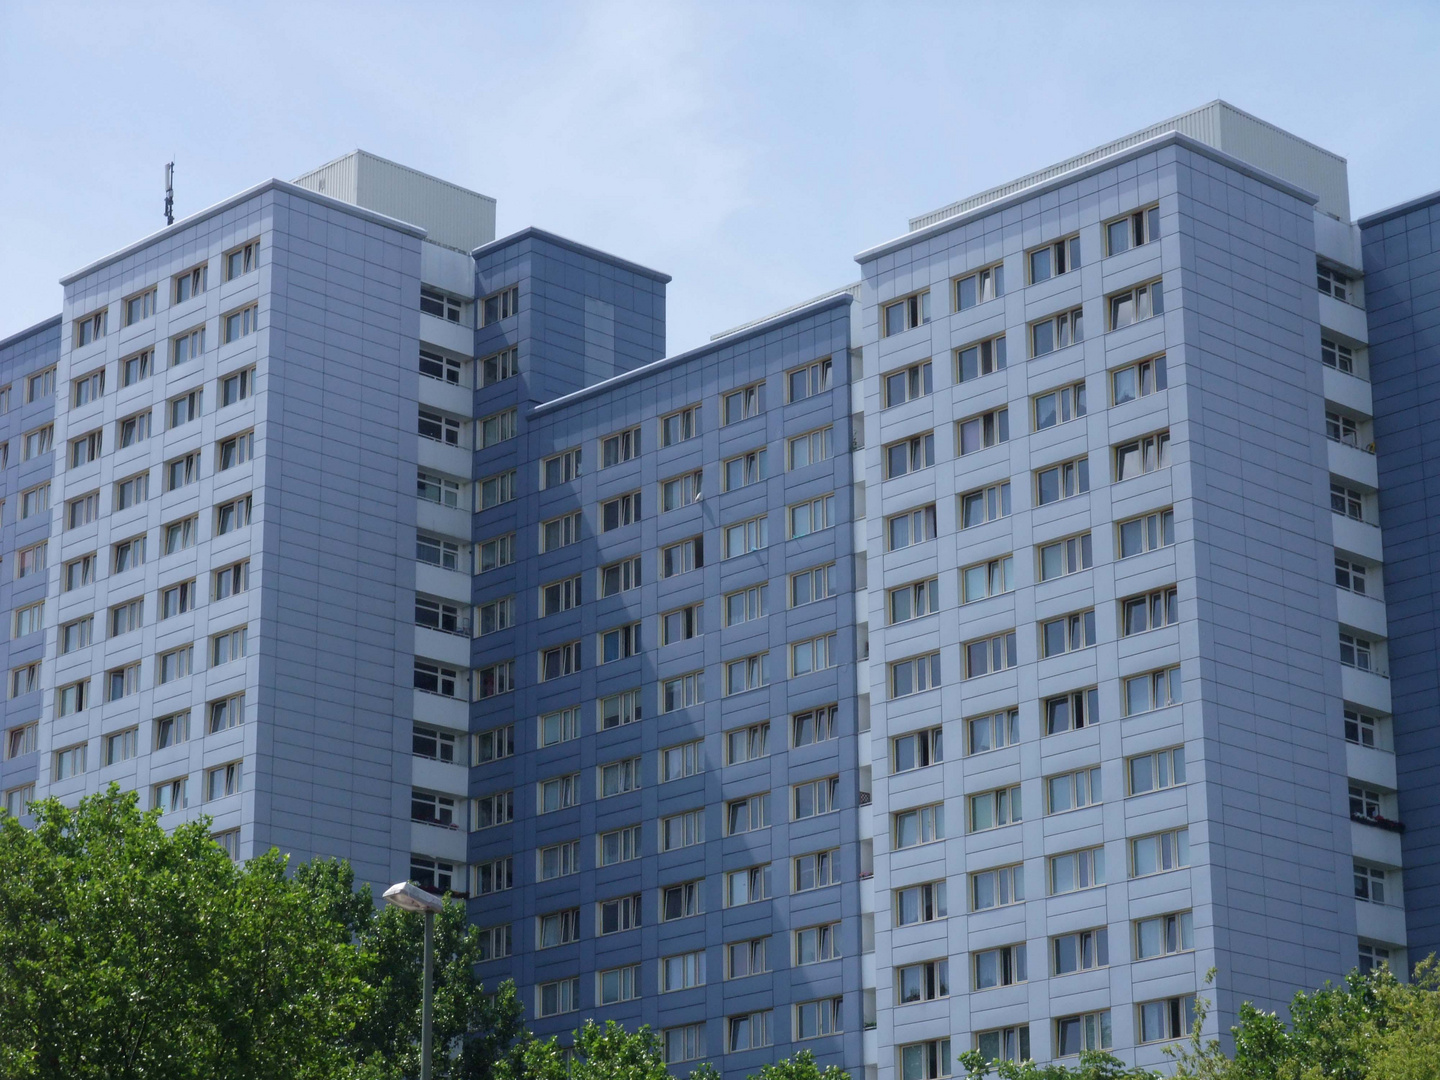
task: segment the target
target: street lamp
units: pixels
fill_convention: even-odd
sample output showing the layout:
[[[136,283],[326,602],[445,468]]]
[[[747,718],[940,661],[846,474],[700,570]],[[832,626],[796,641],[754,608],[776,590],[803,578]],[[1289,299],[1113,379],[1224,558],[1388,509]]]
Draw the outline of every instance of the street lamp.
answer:
[[[406,911],[424,913],[423,982],[421,1056],[421,1080],[431,1080],[431,1038],[432,1016],[433,924],[434,914],[442,910],[442,899],[407,881],[395,884],[384,892],[383,900]]]

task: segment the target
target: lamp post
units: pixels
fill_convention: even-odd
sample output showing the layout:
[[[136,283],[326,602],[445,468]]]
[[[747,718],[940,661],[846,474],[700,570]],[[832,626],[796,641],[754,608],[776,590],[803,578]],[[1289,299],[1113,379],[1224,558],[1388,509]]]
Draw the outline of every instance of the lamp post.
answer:
[[[395,884],[384,892],[383,900],[406,911],[424,913],[423,980],[421,1055],[421,1080],[431,1080],[431,1043],[433,980],[433,921],[435,913],[442,910],[442,899],[407,881]]]

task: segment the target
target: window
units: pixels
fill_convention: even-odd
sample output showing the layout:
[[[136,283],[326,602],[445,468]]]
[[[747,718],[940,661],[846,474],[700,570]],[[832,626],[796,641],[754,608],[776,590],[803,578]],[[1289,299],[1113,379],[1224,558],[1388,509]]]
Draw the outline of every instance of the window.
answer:
[[[190,712],[186,711],[158,718],[154,722],[154,741],[156,750],[164,749],[188,741]]]
[[[143,622],[143,598],[122,603],[111,608],[109,622],[110,637],[116,637],[139,628]]]
[[[456,811],[456,800],[451,797],[412,789],[411,802],[411,821],[452,829],[457,828]]]
[[[637,622],[603,631],[597,635],[598,647],[598,662],[603,664],[637,655],[641,650],[640,630],[641,624]],[[578,666],[578,649],[576,654]]]
[[[1039,470],[1035,474],[1038,505],[1045,505],[1090,491],[1088,457],[1081,457]]]
[[[477,551],[477,571],[482,574],[513,563],[515,556],[515,538],[514,533],[479,543]],[[417,536],[417,558],[448,569],[458,570],[458,546],[450,542],[428,537]],[[432,557],[438,557],[439,562],[432,562]]]
[[[828,494],[809,501],[789,506],[787,510],[788,532],[789,538],[794,539],[831,527],[834,523],[834,494]]]
[[[177,366],[191,361],[197,358],[204,352],[206,327],[202,325],[171,338],[171,366]]]
[[[1079,268],[1081,264],[1080,251],[1080,239],[1077,235],[1052,242],[1039,248],[1033,249],[1026,254],[1031,284],[1036,284]]]
[[[72,381],[72,389],[71,394],[72,406],[78,408],[97,400],[103,395],[105,374],[103,368]]]
[[[797,1041],[816,1038],[837,1033],[843,1030],[841,1010],[843,997],[836,997],[798,1003],[794,1007],[794,1024],[793,1039]]]
[[[39,690],[40,662],[37,661],[11,670],[10,687],[10,697],[15,697]]]
[[[557,912],[541,915],[536,918],[537,936],[537,948],[541,950],[579,941],[579,909],[573,908]]]
[[[667,713],[699,704],[704,701],[703,684],[703,672],[693,672],[687,674],[666,679],[662,682],[661,697],[661,712]]]
[[[1171,587],[1140,596],[1121,600],[1122,624],[1122,636],[1129,636],[1172,625],[1178,621],[1177,587]]]
[[[21,579],[45,570],[48,564],[48,543],[43,542],[18,551],[16,558],[16,578]]]
[[[1321,294],[1331,296],[1335,299],[1347,303],[1352,302],[1354,297],[1352,281],[1348,276],[1336,270],[1322,264],[1317,266],[1317,288]]]
[[[830,459],[833,452],[833,426],[828,426],[817,430],[790,438],[787,442],[787,467],[792,470],[798,469]]]
[[[972,565],[961,570],[962,603],[968,603],[1014,591],[1013,556],[1007,556]]]
[[[888,550],[896,550],[935,539],[937,535],[937,520],[934,503],[886,518],[886,533]]]
[[[87,744],[81,744],[57,751],[54,753],[53,779],[58,782],[83,774],[86,770],[86,754]]]
[[[473,737],[474,747],[474,763],[479,765],[513,756],[515,751],[514,724],[509,724],[486,731],[475,733]]]
[[[543,847],[537,850],[537,875],[540,881],[551,880],[580,872],[579,841],[575,840]]]
[[[1141,960],[1194,950],[1193,913],[1187,911],[1136,920],[1134,926],[1137,960]]]
[[[1078,307],[1030,324],[1031,356],[1038,357],[1083,341],[1083,309]]]
[[[242,762],[232,762],[206,771],[206,801],[212,800],[240,793],[242,782]]]
[[[796,677],[833,667],[837,663],[836,648],[837,635],[831,634],[806,641],[792,644],[790,648],[790,662],[791,674]]]
[[[1057,1057],[1073,1056],[1085,1051],[1109,1050],[1112,1046],[1110,1009],[1102,1011],[1059,1018],[1055,1021],[1056,1033],[1054,1052]]]
[[[832,374],[832,360],[828,357],[802,367],[787,372],[787,383],[790,403],[794,403],[819,394],[831,388]]]
[[[459,386],[461,382],[462,365],[460,361],[422,349],[418,353],[418,371],[421,376],[452,385]]]
[[[10,385],[6,385],[0,388],[0,415],[2,415],[10,410],[11,402],[11,389]]]
[[[242,627],[211,637],[211,666],[217,666],[243,658],[247,653],[247,627]]]
[[[1029,1024],[977,1032],[975,1036],[975,1048],[986,1061],[1024,1062],[1031,1058]]]
[[[442,895],[453,891],[456,883],[456,864],[412,853],[410,860],[410,879],[425,889]],[[508,926],[503,928],[492,928],[482,931],[482,935],[490,935],[494,929],[503,929],[507,931],[503,940],[507,949],[509,943]],[[484,943],[486,948],[493,950],[495,943],[493,939]]]
[[[740,942],[729,943],[725,946],[726,954],[726,979],[736,979],[758,974],[767,973],[771,970],[768,961],[768,937],[761,937]]]
[[[459,508],[460,486],[457,481],[420,470],[417,474],[417,495],[420,499],[451,508]]]
[[[1170,831],[1130,840],[1130,862],[1132,878],[1139,878],[1189,866],[1188,828]]]
[[[254,380],[254,368],[248,368],[222,378],[219,383],[219,407],[223,408],[237,403],[250,397],[252,392]]]
[[[946,884],[943,880],[899,889],[894,891],[893,909],[897,923],[902,926],[933,921],[947,917]]]
[[[541,650],[539,657],[539,681],[544,682],[577,673],[581,668],[580,643],[576,641]]]
[[[641,453],[640,435],[642,430],[638,427],[630,429],[601,438],[600,447],[601,468],[607,468],[635,458]]]
[[[257,238],[223,255],[226,281],[231,281],[258,268],[260,240]]]
[[[1152,206],[1106,223],[1105,230],[1108,255],[1115,255],[1158,239],[1160,234],[1160,212],[1158,206]]]
[[[659,421],[660,429],[660,446],[666,447],[680,443],[694,437],[699,431],[700,405],[691,405],[681,410],[662,416]]]
[[[1166,707],[1182,700],[1180,670],[1178,666],[1123,679],[1125,714],[1128,716]]]
[[[1051,735],[1094,725],[1099,720],[1098,709],[1098,691],[1095,687],[1049,698],[1043,702],[1046,724],[1046,734]]]
[[[512,286],[483,298],[480,306],[483,314],[482,326],[488,326],[495,322],[512,317],[519,312],[519,293],[518,286]]]
[[[603,764],[597,767],[597,797],[602,799],[639,790],[642,758],[636,757],[619,761]]]
[[[579,606],[581,602],[581,575],[540,586],[539,614],[542,618],[557,614]]]
[[[1121,522],[1118,526],[1120,557],[1125,558],[1174,544],[1174,510],[1168,509]],[[1332,504],[1334,486],[1332,484]]]
[[[223,336],[223,343],[230,344],[254,333],[258,326],[258,304],[251,304],[239,310],[227,314],[222,318]]]
[[[692,988],[705,985],[705,952],[702,950],[661,958],[659,962],[660,973],[659,986],[661,993]]]
[[[538,984],[536,988],[537,1016],[542,1018],[577,1011],[579,1007],[579,977]]]
[[[476,420],[476,449],[485,449],[507,440],[515,438],[517,434],[518,416],[517,410],[513,408]],[[444,442],[449,445],[459,445],[458,432],[458,422],[445,418]],[[451,424],[455,426],[453,436]],[[422,414],[422,422],[426,414]]]
[[[1087,533],[1039,546],[1038,555],[1041,582],[1088,569],[1093,565],[1093,552],[1091,534]]]
[[[1139,1040],[1141,1044],[1152,1042],[1179,1039],[1188,1036],[1194,1024],[1195,1016],[1195,996],[1192,994],[1138,1004],[1139,1021]]]
[[[1103,846],[1052,856],[1047,861],[1047,866],[1050,895],[1054,896],[1077,891],[1105,884],[1105,863]]]
[[[796,748],[828,741],[838,736],[838,705],[829,705],[794,713],[790,719],[791,745]]]
[[[16,609],[13,621],[14,629],[13,638],[19,638],[37,632],[42,628],[43,618],[44,600]]]
[[[945,839],[944,810],[942,803],[892,813],[894,846],[897,850],[934,842]]]
[[[1094,646],[1096,642],[1096,628],[1094,610],[1087,610],[1044,621],[1040,625],[1042,659]]]
[[[191,580],[160,590],[160,618],[164,619],[190,611],[195,605],[196,595],[195,582]]]
[[[106,672],[106,702],[113,702],[132,695],[138,691],[140,678],[140,663],[137,662]]]
[[[660,819],[660,851],[669,851],[705,843],[704,810],[693,810]],[[638,845],[638,825],[635,830]]]
[[[1100,968],[1108,966],[1108,928],[1100,928],[1057,936],[1051,939],[1051,946],[1054,975],[1060,975]]]
[[[540,526],[540,553],[561,548],[577,542],[581,536],[582,513],[578,510],[542,522]]]
[[[662,481],[660,485],[660,512],[664,513],[690,505],[700,500],[702,493],[702,484],[703,470],[697,470]]]
[[[1334,411],[1326,411],[1326,433],[1328,439],[1355,448],[1359,448],[1359,426],[1355,419],[1347,415]]]
[[[726,835],[735,835],[768,828],[770,824],[769,806],[770,802],[769,793],[765,792],[727,801],[725,807]]]
[[[834,578],[835,564],[827,565],[804,570],[791,574],[789,578],[789,606],[793,608],[823,600],[835,595]]]
[[[418,412],[417,434],[422,438],[452,446],[459,447],[461,425],[459,420],[426,410],[421,408]],[[496,417],[491,417],[489,421],[495,421]]]
[[[1116,482],[1170,466],[1170,435],[1168,431],[1163,431],[1114,447],[1115,476]]]
[[[765,382],[759,382],[723,395],[721,421],[723,426],[760,415],[765,409]]]
[[[1155,752],[1138,755],[1127,759],[1127,770],[1129,794],[1136,795],[1186,784],[1185,753],[1184,747],[1175,747]]]
[[[184,395],[169,400],[167,413],[168,419],[168,427],[173,429],[195,420],[201,415],[203,390],[197,389]]]
[[[1034,425],[1036,432],[1062,424],[1086,415],[1086,387],[1083,381],[1033,397]]]
[[[1014,630],[991,637],[967,643],[963,646],[965,662],[965,679],[973,678],[1011,668],[1017,665],[1016,636]]]
[[[695,536],[664,547],[660,551],[661,579],[668,578],[700,568],[704,566],[703,536]],[[616,591],[636,587],[640,582],[638,557],[604,569],[603,573],[613,579],[617,587]],[[762,524],[762,533],[764,519],[758,519]],[[630,571],[626,566],[634,566]]]
[[[957,382],[966,382],[1007,369],[1007,338],[1002,334],[955,350],[955,377]]]
[[[59,632],[59,651],[62,656],[87,647],[92,643],[94,620],[92,616],[87,616],[61,625]]]
[[[937,612],[939,605],[939,592],[938,579],[931,579],[888,590],[888,605],[889,623],[894,624],[927,616]]]
[[[1322,337],[1321,344],[1321,355],[1322,363],[1345,374],[1355,374],[1354,352],[1350,346]]]
[[[724,558],[730,558],[760,550],[768,546],[768,517],[761,516],[725,526],[724,531]],[[662,564],[665,555],[670,549],[662,549]],[[662,577],[669,576],[662,571]]]
[[[1379,718],[1347,707],[1344,711],[1344,730],[1346,740],[1357,745],[1372,747],[1378,747],[1377,734]]]
[[[468,622],[462,622],[459,605],[417,596],[414,609],[415,625],[444,633],[468,636],[469,630]]]
[[[662,646],[699,637],[703,632],[702,622],[703,604],[698,603],[664,613],[660,617],[661,631],[660,642]],[[635,628],[638,640],[638,623]]]
[[[74,321],[74,344],[76,348],[81,348],[99,340],[106,334],[108,309],[99,311]]]
[[[681,779],[704,771],[703,739],[661,748],[659,764],[660,771],[659,778],[662,783]]]
[[[26,381],[26,403],[33,403],[54,396],[56,384],[56,369],[52,367],[28,377]]]
[[[624,692],[604,697],[599,700],[597,708],[599,730],[608,730],[627,725],[642,719],[642,708],[639,690],[629,690]]]
[[[730,491],[762,481],[768,477],[767,452],[765,446],[727,460],[723,464],[725,490]]]
[[[596,976],[597,988],[597,1004],[602,1005],[609,1005],[640,998],[640,965],[630,965],[598,972]]]
[[[701,1059],[706,1055],[705,1046],[705,1023],[698,1023],[684,1026],[664,1029],[661,1034],[664,1058],[666,1065]]]
[[[927,360],[918,364],[884,375],[884,407],[889,408],[933,393],[932,361]]]
[[[1354,893],[1357,900],[1378,904],[1386,904],[1386,870],[1356,861],[1353,863]]]
[[[244,716],[245,694],[241,693],[210,702],[208,706],[208,732],[212,734],[238,726],[243,722]],[[432,738],[439,740],[446,736],[435,731]],[[453,736],[452,739],[451,757],[444,760],[453,760]],[[417,734],[427,729],[416,727]]]
[[[606,597],[636,588],[642,583],[640,557],[636,556],[599,568],[600,597]]]
[[[980,716],[968,718],[966,724],[968,754],[982,753],[1019,743],[1018,718],[1018,709],[1011,708]]]
[[[1166,360],[1163,355],[1134,363],[1113,371],[1111,375],[1112,399],[1116,406],[1167,388]]]
[[[764,864],[725,873],[725,907],[736,907],[771,899],[771,868],[769,864]]]
[[[458,672],[453,669],[417,659],[414,662],[414,688],[423,692],[432,693],[448,697],[456,697],[459,677]]]
[[[744,692],[762,687],[769,684],[768,652],[765,652],[725,663],[725,692],[727,696]]]
[[[935,463],[935,442],[933,432],[928,432],[888,445],[884,448],[886,472],[885,479],[891,479],[932,467]]]
[[[972,955],[974,987],[977,991],[992,988],[1017,984],[1028,980],[1026,944],[1021,943],[1000,948],[976,951]]]
[[[91,553],[65,563],[63,567],[64,591],[68,592],[86,585],[92,584],[95,578],[95,555]]]
[[[1364,521],[1364,495],[1357,490],[1348,488],[1341,484],[1332,482],[1330,486],[1330,500],[1332,512],[1341,514],[1353,520]]]
[[[172,279],[173,285],[173,304],[181,304],[203,293],[207,288],[208,266],[203,264],[177,275]]]
[[[66,716],[85,710],[90,702],[89,683],[87,679],[57,688],[55,698],[55,710],[58,716]]]
[[[163,555],[171,555],[194,546],[196,538],[198,519],[194,516],[163,526]],[[217,507],[217,536],[221,525],[227,526],[225,532],[238,528],[241,521],[247,524],[249,519],[250,500],[248,496],[241,500]]]
[[[99,492],[92,492],[66,502],[65,528],[72,529],[92,523],[98,519],[99,513]]]
[[[88,464],[98,459],[102,450],[102,432],[95,431],[70,442],[69,467],[75,468]]]
[[[725,610],[725,625],[730,626],[766,617],[768,613],[767,601],[768,585],[764,583],[727,594],[724,598]]]
[[[1023,820],[1020,786],[1016,785],[968,796],[967,831],[974,833],[1001,827]]]
[[[893,699],[931,690],[941,685],[941,676],[940,653],[926,655],[891,663],[889,673],[890,695]]]
[[[1047,804],[1047,813],[1053,814],[1098,804],[1102,801],[1101,769],[1097,766],[1046,778]]]
[[[150,437],[151,429],[151,412],[148,410],[120,420],[117,425],[117,437],[120,450],[124,449],[144,441]]]
[[[698,880],[662,887],[661,892],[661,921],[666,922],[702,914],[704,910],[703,901],[703,880]]]
[[[882,328],[885,336],[894,335],[921,325],[926,324],[930,321],[930,295],[928,289],[886,304],[882,308]]]
[[[960,528],[966,528],[982,524],[1007,516],[1011,513],[1010,482],[1006,482],[964,494],[959,497],[961,516]],[[891,549],[895,547],[892,536]]]
[[[1000,262],[992,266],[983,268],[959,278],[954,281],[954,302],[956,311],[963,311],[1004,295],[1004,266]]]
[[[38,744],[38,723],[32,723],[12,728],[6,733],[5,758],[9,760],[24,754],[36,752]]]
[[[797,821],[833,812],[838,809],[837,803],[839,787],[839,776],[832,776],[791,786],[792,821]]]
[[[601,532],[608,532],[638,522],[641,518],[641,492],[635,491],[600,503]]]
[[[188,807],[188,776],[152,786],[152,805],[163,814]]]
[[[487,387],[509,378],[517,377],[519,370],[517,348],[512,347],[481,359],[478,366],[481,378],[481,387]]]
[[[979,911],[1021,902],[1025,899],[1023,865],[1012,865],[970,874],[970,887],[972,911]]]
[[[473,869],[474,894],[486,895],[512,888],[514,883],[513,866],[513,857],[509,856],[478,864]]]
[[[166,483],[166,491],[173,491],[197,481],[200,474],[200,451],[194,451],[180,458],[167,462],[165,467]]]
[[[899,1075],[904,1080],[933,1080],[952,1076],[950,1038],[943,1038],[899,1046],[898,1053],[900,1064]]]
[[[50,454],[53,448],[53,425],[48,424],[24,435],[22,446],[23,451],[22,459],[27,461],[37,457]]]
[[[1375,659],[1375,643],[1368,639],[1342,632],[1339,636],[1340,650],[1340,661],[1342,665],[1366,671],[1376,670]]]
[[[641,895],[635,895],[597,903],[597,934],[601,936],[637,928],[641,925]]]
[[[457,324],[461,322],[463,311],[463,301],[440,290],[421,285],[419,303],[421,312]]]
[[[1361,940],[1358,944],[1359,970],[1362,974],[1369,974],[1383,965],[1389,965],[1391,957],[1391,951],[1388,947]]]
[[[479,494],[479,510],[483,511],[514,500],[516,496],[516,470],[512,469],[481,479],[478,484]],[[448,485],[454,482],[446,481]],[[451,505],[448,501],[445,505]]]
[[[771,725],[768,721],[727,732],[725,736],[726,744],[726,765],[734,765],[768,756],[768,741]]]

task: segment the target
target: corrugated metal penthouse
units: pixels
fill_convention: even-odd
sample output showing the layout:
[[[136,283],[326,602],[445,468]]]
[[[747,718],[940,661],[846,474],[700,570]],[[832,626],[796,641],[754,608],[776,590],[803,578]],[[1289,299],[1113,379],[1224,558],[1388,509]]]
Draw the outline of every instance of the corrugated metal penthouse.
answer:
[[[516,979],[536,1032],[564,1036],[588,1016],[656,1027],[678,1074],[707,1059],[732,1079],[803,1048],[872,1080],[955,1076],[959,1052],[1061,1061],[1092,1047],[1155,1066],[1208,992],[1223,1031],[1242,1000],[1281,1009],[1293,992],[1386,960],[1398,968],[1440,945],[1436,716],[1435,534],[1424,513],[1440,302],[1440,194],[1351,223],[1344,160],[1219,101],[913,221],[906,235],[860,253],[860,283],[665,356],[665,275],[535,228],[495,239],[495,201],[358,151],[291,182],[266,182],[67,276],[61,316],[0,342],[0,603],[6,617],[2,789],[11,813],[48,794],[70,801],[117,781],[176,823],[204,814],[231,855],[343,856],[377,886],[404,878],[462,895],[486,942],[485,980]]]

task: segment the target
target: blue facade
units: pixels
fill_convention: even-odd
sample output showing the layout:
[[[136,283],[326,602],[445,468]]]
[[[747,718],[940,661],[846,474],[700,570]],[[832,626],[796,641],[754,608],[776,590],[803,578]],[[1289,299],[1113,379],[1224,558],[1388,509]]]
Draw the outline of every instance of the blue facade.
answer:
[[[1433,902],[1440,885],[1440,750],[1435,735],[1440,719],[1440,621],[1436,601],[1440,583],[1440,536],[1436,533],[1434,491],[1440,471],[1433,449],[1440,430],[1435,404],[1440,398],[1440,195],[1432,195],[1361,220],[1370,342],[1370,377],[1374,388],[1376,445],[1380,469],[1380,519],[1385,538],[1395,742],[1401,816],[1406,825],[1404,843],[1407,926],[1412,958],[1440,951],[1440,908]]]

